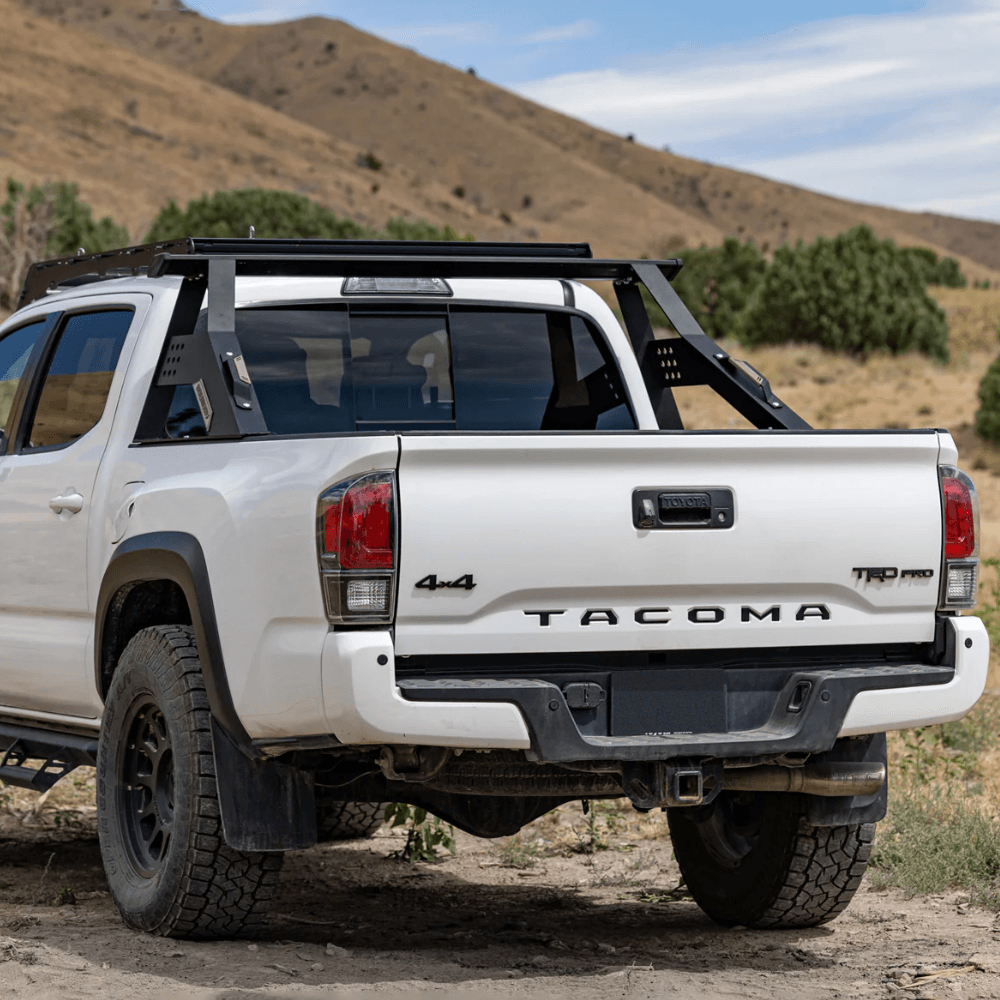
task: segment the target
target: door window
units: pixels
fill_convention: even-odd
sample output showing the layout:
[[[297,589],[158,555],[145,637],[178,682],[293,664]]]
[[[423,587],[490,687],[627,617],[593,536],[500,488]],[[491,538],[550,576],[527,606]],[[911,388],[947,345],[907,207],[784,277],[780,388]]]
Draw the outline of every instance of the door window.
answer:
[[[0,436],[9,432],[8,423],[13,402],[30,354],[45,326],[45,320],[43,319],[19,328],[6,334],[0,342]]]
[[[133,316],[132,310],[114,310],[73,315],[65,323],[46,371],[25,447],[29,449],[60,447],[76,440],[96,425],[103,413],[120,353]]]

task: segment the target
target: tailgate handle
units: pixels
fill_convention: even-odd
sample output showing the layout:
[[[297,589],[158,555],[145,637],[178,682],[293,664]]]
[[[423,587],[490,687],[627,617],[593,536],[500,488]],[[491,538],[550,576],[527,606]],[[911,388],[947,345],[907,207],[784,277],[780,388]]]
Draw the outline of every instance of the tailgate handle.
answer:
[[[727,529],[733,526],[735,518],[733,492],[729,489],[688,489],[663,488],[652,490],[634,490],[632,499],[633,523],[638,530],[677,529]]]
[[[674,524],[705,525],[712,520],[712,506],[711,499],[707,493],[676,494],[664,493],[659,496],[659,519],[661,524]]]

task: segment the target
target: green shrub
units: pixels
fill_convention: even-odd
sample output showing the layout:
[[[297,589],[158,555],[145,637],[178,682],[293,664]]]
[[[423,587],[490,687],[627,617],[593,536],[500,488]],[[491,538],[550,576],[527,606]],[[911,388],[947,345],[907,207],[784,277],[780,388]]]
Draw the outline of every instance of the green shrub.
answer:
[[[912,265],[918,272],[925,285],[934,285],[963,288],[967,286],[967,279],[960,269],[957,260],[951,257],[939,259],[935,252],[927,248],[915,247],[903,248],[902,253],[909,257]]]
[[[424,809],[406,804],[393,802],[386,806],[385,819],[390,828],[406,827],[407,841],[397,856],[409,862],[438,860],[438,850],[443,849],[452,854],[457,853],[453,826],[443,823],[439,817],[431,815]]]
[[[126,228],[117,224],[109,215],[95,221],[90,205],[79,199],[78,185],[64,182],[35,185],[29,189],[15,179],[7,179],[7,199],[0,208],[5,235],[12,236],[15,210],[20,202],[30,215],[43,208],[49,229],[45,251],[53,257],[74,254],[81,246],[89,254],[128,245],[129,235]]]
[[[446,225],[443,230],[433,226],[424,220],[410,221],[397,217],[391,219],[386,223],[384,237],[395,240],[454,241],[473,241],[474,237],[470,233],[461,238],[451,226]]]
[[[146,237],[147,243],[190,236],[224,238],[245,238],[252,224],[258,238],[320,239],[349,239],[458,240],[458,235],[448,226],[442,231],[423,220],[409,221],[399,218],[389,219],[384,232],[363,226],[352,220],[338,217],[334,213],[301,195],[290,192],[260,189],[245,189],[230,191],[219,191],[189,202],[184,211],[172,200],[159,213]]]
[[[917,349],[943,362],[948,360],[948,329],[944,311],[926,293],[925,283],[912,255],[900,250],[892,240],[879,240],[869,226],[858,226],[832,239],[821,237],[809,246],[779,247],[750,308],[739,325],[738,336],[748,346],[794,342],[814,343],[832,350],[863,356],[881,350],[899,353]]]
[[[978,392],[980,407],[976,414],[975,428],[978,435],[987,440],[1000,443],[1000,358],[996,358],[989,367],[982,378]]]
[[[374,236],[374,232],[349,219],[342,219],[305,197],[291,192],[256,189],[220,191],[189,202],[184,211],[172,200],[159,213],[146,237],[147,243],[190,236],[222,238],[244,238],[252,224],[259,238],[305,238],[354,239]]]
[[[745,309],[762,281],[767,269],[767,261],[753,242],[742,244],[734,238],[727,238],[722,247],[680,251],[676,256],[683,258],[684,266],[672,284],[677,293],[708,335],[717,338],[735,336]],[[643,287],[643,293],[652,324],[660,327],[670,326],[666,318]]]

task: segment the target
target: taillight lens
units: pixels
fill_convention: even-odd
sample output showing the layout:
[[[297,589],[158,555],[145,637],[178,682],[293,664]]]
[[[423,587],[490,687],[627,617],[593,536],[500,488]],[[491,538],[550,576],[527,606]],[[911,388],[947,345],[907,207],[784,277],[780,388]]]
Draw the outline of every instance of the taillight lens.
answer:
[[[945,541],[945,559],[965,559],[973,555],[976,547],[976,538],[972,497],[969,488],[957,478],[942,478],[942,488],[944,503]]]
[[[944,538],[939,607],[943,609],[973,608],[976,604],[978,584],[978,553],[979,515],[976,489],[971,479],[959,469],[949,466],[939,468],[942,496]]]
[[[391,623],[396,585],[396,520],[395,477],[393,473],[373,473],[340,483],[323,493],[318,501],[317,534],[321,581],[328,620],[334,623]]]
[[[392,569],[394,563],[392,521],[393,486],[391,482],[363,480],[350,486],[339,498],[331,498],[323,515],[324,550],[327,555],[335,555],[343,569]]]

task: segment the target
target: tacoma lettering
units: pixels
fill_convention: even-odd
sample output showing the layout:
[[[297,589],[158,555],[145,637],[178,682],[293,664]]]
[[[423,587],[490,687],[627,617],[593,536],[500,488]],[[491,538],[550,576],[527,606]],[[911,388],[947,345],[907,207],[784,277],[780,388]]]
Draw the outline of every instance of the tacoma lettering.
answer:
[[[672,609],[668,607],[648,607],[635,610],[632,615],[636,624],[644,626],[669,624],[672,620]],[[686,609],[687,620],[694,624],[720,624],[726,619],[726,609],[715,606],[699,606]],[[769,621],[779,624],[782,620],[782,607],[776,604],[762,611],[745,605],[740,607],[740,621],[744,623]],[[619,624],[619,611],[605,609],[585,609],[580,620],[580,625],[604,624],[614,626]],[[799,622],[815,619],[827,621],[833,616],[826,604],[801,604],[794,616],[794,620]],[[537,616],[539,627],[551,627],[553,617],[567,614],[566,610],[523,610],[525,616]]]

